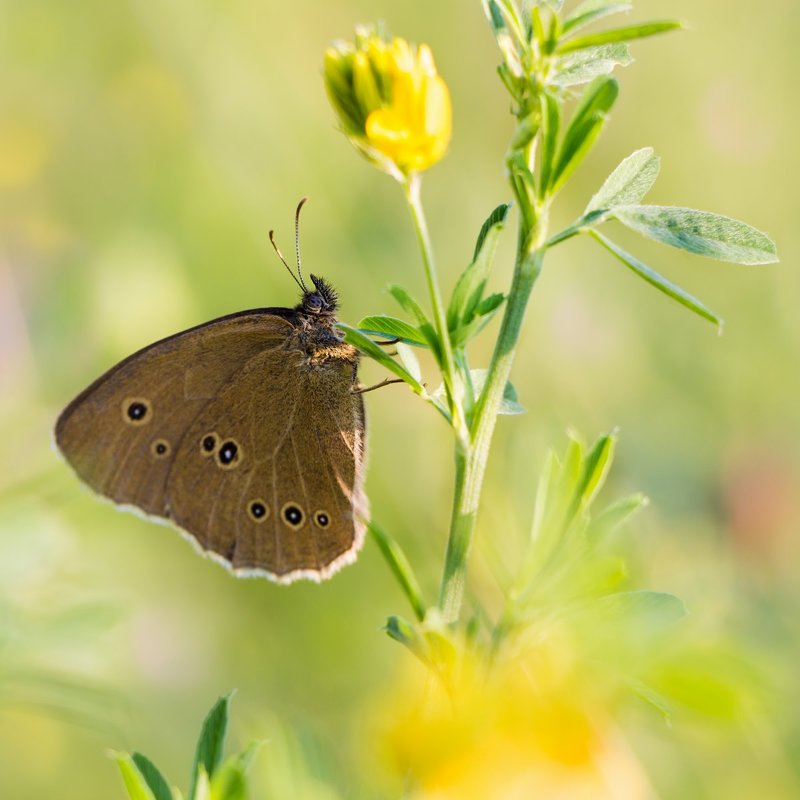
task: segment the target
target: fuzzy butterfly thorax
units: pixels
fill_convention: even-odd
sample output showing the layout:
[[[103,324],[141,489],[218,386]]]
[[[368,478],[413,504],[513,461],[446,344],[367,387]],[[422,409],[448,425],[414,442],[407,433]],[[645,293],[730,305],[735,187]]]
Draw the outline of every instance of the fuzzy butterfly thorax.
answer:
[[[311,275],[314,291],[305,290],[296,308],[267,307],[228,315],[162,340],[121,361],[77,396],[60,415],[56,427],[56,443],[82,481],[117,504],[172,523],[206,553],[240,575],[262,575],[285,584],[301,577],[319,581],[355,559],[364,537],[368,504],[362,488],[365,432],[364,408],[357,381],[358,353],[336,329],[337,294],[325,280]]]

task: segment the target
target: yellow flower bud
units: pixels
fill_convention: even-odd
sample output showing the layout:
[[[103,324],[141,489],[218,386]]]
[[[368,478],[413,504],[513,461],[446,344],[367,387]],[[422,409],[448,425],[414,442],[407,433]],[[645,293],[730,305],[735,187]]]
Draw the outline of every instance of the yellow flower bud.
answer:
[[[426,45],[415,47],[399,37],[389,40],[373,29],[357,29],[355,45],[339,42],[326,52],[324,67],[325,82],[328,95],[345,133],[360,151],[378,166],[401,180],[412,174],[429,168],[444,156],[451,136],[451,108],[448,88],[437,72],[430,48]]]

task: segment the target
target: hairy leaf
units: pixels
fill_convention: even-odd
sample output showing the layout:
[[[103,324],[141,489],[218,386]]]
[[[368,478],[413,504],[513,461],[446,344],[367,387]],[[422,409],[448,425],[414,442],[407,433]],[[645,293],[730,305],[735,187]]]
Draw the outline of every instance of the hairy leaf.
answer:
[[[738,264],[755,265],[774,263],[778,261],[775,244],[766,234],[741,221],[725,216],[682,207],[632,205],[614,209],[613,216],[628,227],[648,237],[668,245],[696,254]]]

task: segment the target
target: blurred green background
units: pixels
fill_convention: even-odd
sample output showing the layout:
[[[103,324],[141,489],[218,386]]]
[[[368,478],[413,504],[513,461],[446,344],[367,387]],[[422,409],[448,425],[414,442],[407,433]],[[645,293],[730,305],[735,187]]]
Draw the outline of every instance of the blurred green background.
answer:
[[[0,778],[3,798],[116,798],[124,794],[106,747],[143,750],[184,787],[199,722],[216,697],[235,687],[232,740],[269,739],[253,771],[259,797],[397,797],[401,787],[383,766],[374,733],[398,663],[410,657],[379,631],[387,614],[405,611],[402,598],[370,541],[357,563],[323,586],[234,580],[169,530],[118,512],[83,489],[50,448],[50,429],[60,408],[101,372],[137,348],[185,327],[243,308],[296,303],[296,288],[270,250],[267,229],[290,251],[293,211],[300,196],[311,195],[303,220],[304,264],[332,280],[343,296],[342,319],[353,324],[368,313],[397,313],[383,287],[395,281],[425,296],[414,238],[399,190],[355,154],[335,128],[321,80],[321,55],[331,39],[351,36],[354,24],[383,18],[395,34],[430,44],[454,98],[454,136],[449,156],[425,178],[424,195],[445,289],[449,289],[471,254],[477,228],[494,205],[508,199],[501,161],[512,126],[507,100],[494,71],[499,58],[477,0],[310,2],[146,0],[5,0],[0,6]],[[675,16],[688,20],[693,31],[633,45],[637,62],[619,73],[623,92],[601,142],[557,205],[555,226],[568,223],[622,156],[650,144],[662,158],[662,174],[650,200],[711,210],[746,220],[775,238],[783,263],[771,268],[736,267],[699,259],[617,232],[621,243],[708,303],[727,320],[724,336],[653,291],[588,241],[570,241],[552,253],[534,296],[513,377],[528,415],[500,420],[490,468],[477,556],[499,549],[527,528],[535,479],[548,446],[562,447],[570,426],[588,436],[620,426],[619,457],[609,493],[644,490],[653,504],[637,522],[632,558],[641,584],[681,595],[697,630],[731,640],[729,668],[755,674],[739,704],[766,708],[759,726],[721,712],[712,726],[697,725],[691,709],[677,713],[672,729],[631,721],[635,746],[661,797],[796,797],[800,736],[798,716],[800,409],[800,333],[795,140],[800,8],[795,0],[777,0],[760,8],[724,0],[638,0],[635,18]],[[403,543],[432,596],[442,559],[451,481],[449,432],[435,415],[400,386],[367,396],[370,453],[367,487],[375,517]],[[498,290],[507,285],[514,242],[507,233],[492,278]],[[474,587],[492,593],[492,570],[475,563]],[[475,364],[486,363],[493,327],[476,347]],[[364,382],[382,378],[376,365],[365,363]]]

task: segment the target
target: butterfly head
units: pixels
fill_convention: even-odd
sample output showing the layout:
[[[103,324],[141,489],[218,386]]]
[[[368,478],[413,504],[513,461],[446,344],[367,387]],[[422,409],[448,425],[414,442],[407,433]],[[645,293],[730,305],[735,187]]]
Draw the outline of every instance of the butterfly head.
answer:
[[[299,309],[307,314],[317,316],[330,316],[334,315],[338,307],[338,298],[336,293],[332,286],[323,279],[314,275],[309,275],[314,286],[314,291],[305,291]]]

